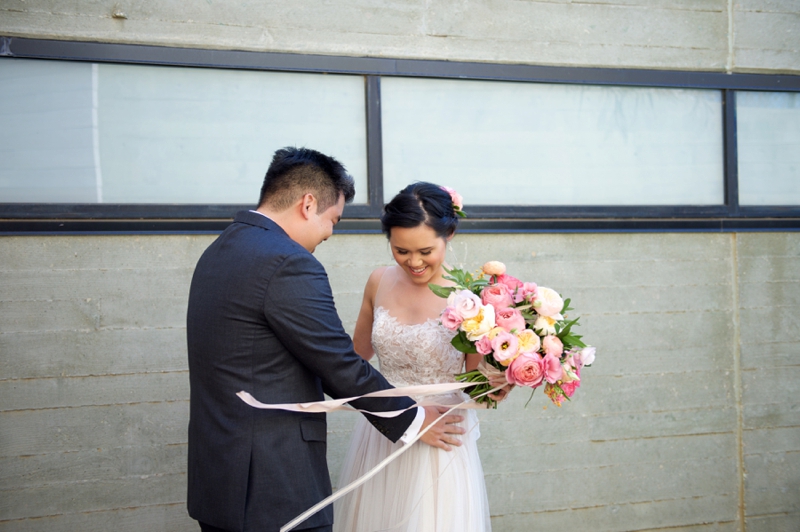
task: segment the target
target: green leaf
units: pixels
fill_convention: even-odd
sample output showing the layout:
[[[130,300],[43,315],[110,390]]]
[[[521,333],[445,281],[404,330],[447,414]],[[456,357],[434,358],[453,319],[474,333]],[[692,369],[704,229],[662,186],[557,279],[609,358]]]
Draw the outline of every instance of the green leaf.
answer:
[[[451,344],[459,351],[468,354],[477,353],[477,350],[471,341],[467,339],[465,331],[459,331],[459,333],[451,339]]]
[[[428,286],[434,293],[434,294],[442,298],[447,298],[452,292],[456,291],[457,287],[446,287],[438,285],[429,282]]]

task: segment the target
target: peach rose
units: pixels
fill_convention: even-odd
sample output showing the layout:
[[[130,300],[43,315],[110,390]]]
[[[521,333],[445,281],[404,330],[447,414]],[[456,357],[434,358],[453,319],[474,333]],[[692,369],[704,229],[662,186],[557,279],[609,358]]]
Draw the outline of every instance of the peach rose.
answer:
[[[533,331],[529,329],[525,329],[517,334],[520,346],[519,348],[520,352],[525,352],[530,353],[537,352],[541,346],[541,341],[539,336]]]
[[[538,314],[542,316],[555,318],[558,320],[562,319],[560,314],[564,306],[564,301],[557,292],[549,288],[543,287],[537,287],[537,296],[532,303],[534,308]]]
[[[506,285],[496,284],[484,288],[481,293],[481,300],[484,305],[491,305],[497,310],[503,309],[515,305]]]
[[[523,353],[513,360],[506,371],[506,376],[509,383],[533,388],[541,385],[544,378],[544,367],[543,360],[537,353]]]
[[[557,358],[563,353],[563,344],[561,340],[556,336],[552,335],[548,335],[543,338],[542,343],[542,349],[546,355],[551,355]]]
[[[511,307],[509,307],[496,311],[496,323],[498,327],[500,327],[509,332],[515,330],[518,332],[525,329],[525,320],[520,311]]]
[[[497,282],[506,286],[508,289],[515,303],[519,303],[523,301],[524,297],[523,287],[524,283],[518,279],[509,275],[503,274],[497,277]]]

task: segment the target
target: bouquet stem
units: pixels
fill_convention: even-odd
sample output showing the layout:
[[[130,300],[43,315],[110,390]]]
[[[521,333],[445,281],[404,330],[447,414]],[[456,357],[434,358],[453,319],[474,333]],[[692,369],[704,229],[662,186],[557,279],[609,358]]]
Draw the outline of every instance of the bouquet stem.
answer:
[[[489,383],[484,375],[478,369],[468,372],[455,375],[456,381],[474,383],[474,385],[463,390],[479,404],[485,404],[493,409],[497,409],[497,402],[489,397],[487,393],[495,388]]]

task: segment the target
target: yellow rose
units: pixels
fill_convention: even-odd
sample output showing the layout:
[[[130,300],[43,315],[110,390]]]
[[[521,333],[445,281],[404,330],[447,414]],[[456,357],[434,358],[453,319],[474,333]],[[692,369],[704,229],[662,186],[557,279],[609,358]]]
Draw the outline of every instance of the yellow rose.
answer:
[[[531,353],[536,352],[540,349],[541,345],[540,337],[533,331],[529,329],[525,329],[518,334],[519,346],[519,352]]]
[[[494,306],[488,305],[481,308],[481,309],[476,317],[463,321],[460,328],[465,332],[468,339],[472,341],[476,341],[491,331],[495,326]]]

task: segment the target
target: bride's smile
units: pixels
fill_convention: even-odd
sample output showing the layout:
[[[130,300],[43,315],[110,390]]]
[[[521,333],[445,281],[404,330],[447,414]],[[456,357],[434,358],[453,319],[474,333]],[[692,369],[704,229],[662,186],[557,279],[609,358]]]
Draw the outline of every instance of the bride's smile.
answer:
[[[405,271],[413,283],[425,286],[429,283],[439,280],[443,272],[442,265],[445,259],[446,249],[446,239],[438,236],[434,230],[424,223],[412,228],[393,227],[389,240],[393,256],[398,265]]]

